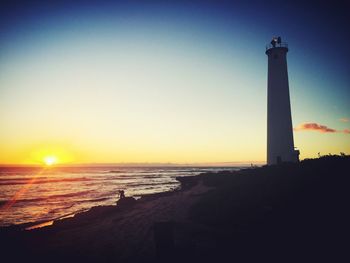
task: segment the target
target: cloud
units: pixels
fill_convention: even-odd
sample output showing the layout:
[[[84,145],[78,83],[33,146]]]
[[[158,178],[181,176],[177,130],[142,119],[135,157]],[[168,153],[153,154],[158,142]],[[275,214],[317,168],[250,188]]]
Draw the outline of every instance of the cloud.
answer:
[[[333,133],[338,132],[337,130],[330,128],[324,125],[321,125],[317,123],[303,123],[294,128],[295,131],[302,131],[307,130],[314,131],[318,131],[322,133]]]
[[[344,122],[349,122],[350,121],[349,118],[340,118],[339,121]]]
[[[321,133],[339,133],[350,134],[350,129],[338,130],[316,123],[303,123],[294,128],[294,131],[317,131]]]

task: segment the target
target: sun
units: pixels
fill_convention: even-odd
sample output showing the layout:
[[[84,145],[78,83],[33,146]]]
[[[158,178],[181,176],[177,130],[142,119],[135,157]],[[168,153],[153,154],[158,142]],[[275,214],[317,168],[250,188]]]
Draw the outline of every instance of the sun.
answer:
[[[45,165],[50,166],[51,166],[57,163],[57,157],[55,156],[46,156],[46,158],[45,156],[43,160],[45,164]]]

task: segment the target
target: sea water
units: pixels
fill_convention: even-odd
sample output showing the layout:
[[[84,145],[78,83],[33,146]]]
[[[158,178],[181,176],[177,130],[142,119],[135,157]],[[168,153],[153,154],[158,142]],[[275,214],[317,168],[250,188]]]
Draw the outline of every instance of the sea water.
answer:
[[[215,172],[223,170],[235,170],[241,167],[138,167],[100,166],[98,167],[57,167],[51,168],[29,167],[0,167],[0,226],[57,219],[66,216],[73,215],[78,212],[84,211],[94,206],[105,205],[114,205],[118,199],[118,190],[124,190],[126,196],[132,196],[136,198],[144,195],[174,190],[178,188],[180,184],[175,177],[197,175],[203,172]]]

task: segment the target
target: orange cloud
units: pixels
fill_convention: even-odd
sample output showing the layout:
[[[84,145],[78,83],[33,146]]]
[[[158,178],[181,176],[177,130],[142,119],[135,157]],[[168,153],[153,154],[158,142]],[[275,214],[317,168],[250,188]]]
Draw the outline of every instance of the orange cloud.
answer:
[[[339,121],[344,122],[349,122],[349,118],[340,118]]]
[[[301,124],[295,128],[294,127],[294,131],[301,131],[305,130],[318,131],[322,133],[333,133],[337,132],[337,130],[330,128],[324,125],[321,125],[317,123],[305,123]]]
[[[316,123],[303,123],[294,128],[294,131],[317,131],[323,133],[339,133],[350,134],[350,129],[338,130]]]

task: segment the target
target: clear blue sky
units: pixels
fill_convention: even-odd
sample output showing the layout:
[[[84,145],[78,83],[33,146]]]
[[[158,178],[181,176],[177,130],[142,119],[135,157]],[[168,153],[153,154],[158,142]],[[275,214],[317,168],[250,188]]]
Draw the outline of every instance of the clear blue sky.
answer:
[[[289,45],[288,61],[293,122],[295,128],[303,123],[317,123],[339,131],[332,133],[321,133],[309,130],[294,132],[295,143],[300,149],[302,158],[315,156],[319,153],[350,153],[349,134],[342,132],[350,127],[350,83],[349,36],[345,3],[334,1],[330,6],[326,2],[270,1],[179,1],[175,2],[137,1],[125,3],[94,1],[7,1],[0,3],[0,145],[0,163],[31,163],[50,155],[56,155],[64,162],[184,162],[264,161],[266,153],[266,102],[267,60],[264,50],[272,36],[281,36]]]

